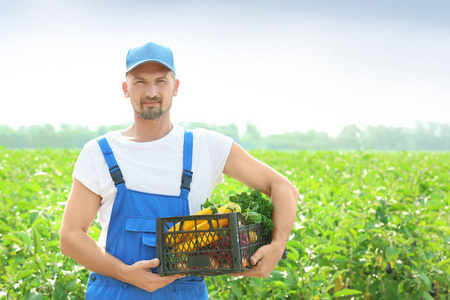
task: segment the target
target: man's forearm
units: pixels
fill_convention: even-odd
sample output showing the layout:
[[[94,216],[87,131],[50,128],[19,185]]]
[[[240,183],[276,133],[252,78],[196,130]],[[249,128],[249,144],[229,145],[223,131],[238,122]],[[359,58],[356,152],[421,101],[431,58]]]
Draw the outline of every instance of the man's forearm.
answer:
[[[125,279],[123,274],[126,265],[121,261],[107,252],[105,249],[98,245],[96,241],[83,231],[75,231],[73,232],[61,234],[61,241],[60,248],[63,253],[88,269],[94,272],[121,280]]]
[[[291,183],[286,183],[282,184],[276,185],[271,189],[271,200],[274,204],[274,208],[272,216],[275,227],[272,232],[272,243],[278,245],[284,249],[292,230],[296,217],[296,212],[299,195],[298,191]]]

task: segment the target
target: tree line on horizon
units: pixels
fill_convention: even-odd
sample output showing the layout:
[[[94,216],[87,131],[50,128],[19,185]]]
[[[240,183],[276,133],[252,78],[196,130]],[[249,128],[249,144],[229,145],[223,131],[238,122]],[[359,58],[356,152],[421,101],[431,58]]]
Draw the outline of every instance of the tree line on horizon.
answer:
[[[300,150],[366,150],[397,151],[450,151],[450,123],[444,124],[429,122],[417,122],[413,128],[397,127],[390,127],[385,125],[367,126],[362,129],[354,125],[347,125],[335,138],[325,133],[312,130],[305,132],[292,132],[263,136],[255,125],[247,124],[245,131],[241,134],[236,124],[222,125],[217,125],[205,123],[182,123],[181,125],[187,128],[204,128],[216,131],[229,136],[246,149]],[[0,146],[8,148],[82,148],[86,142],[110,131],[124,128],[128,125],[99,126],[96,130],[92,130],[87,127],[76,125],[62,124],[58,130],[50,124],[25,126],[14,129],[5,125],[0,125]]]

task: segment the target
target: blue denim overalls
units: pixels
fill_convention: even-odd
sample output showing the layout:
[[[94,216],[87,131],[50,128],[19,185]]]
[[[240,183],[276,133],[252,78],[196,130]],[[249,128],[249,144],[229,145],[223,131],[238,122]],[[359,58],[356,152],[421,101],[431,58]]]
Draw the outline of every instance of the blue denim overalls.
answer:
[[[119,167],[106,138],[97,139],[101,148],[117,190],[112,210],[106,242],[106,251],[129,265],[141,260],[149,260],[156,257],[156,218],[165,217],[189,215],[189,208],[188,197],[192,175],[192,160],[193,138],[192,132],[185,131],[184,138],[183,163],[181,191],[179,196],[174,196],[153,194],[127,189]],[[177,280],[166,286],[151,293],[113,278],[91,272],[86,293],[86,299],[131,299],[135,300],[144,299],[208,299],[207,289],[203,277],[189,276]]]

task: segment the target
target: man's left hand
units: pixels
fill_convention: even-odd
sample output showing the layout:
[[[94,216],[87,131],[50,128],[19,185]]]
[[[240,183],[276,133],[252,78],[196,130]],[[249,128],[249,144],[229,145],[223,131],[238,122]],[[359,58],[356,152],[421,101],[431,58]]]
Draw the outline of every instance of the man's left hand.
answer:
[[[282,256],[285,248],[275,244],[269,244],[259,248],[251,258],[249,262],[253,265],[250,270],[245,271],[238,273],[233,273],[229,275],[231,276],[257,277],[268,277],[278,263]]]

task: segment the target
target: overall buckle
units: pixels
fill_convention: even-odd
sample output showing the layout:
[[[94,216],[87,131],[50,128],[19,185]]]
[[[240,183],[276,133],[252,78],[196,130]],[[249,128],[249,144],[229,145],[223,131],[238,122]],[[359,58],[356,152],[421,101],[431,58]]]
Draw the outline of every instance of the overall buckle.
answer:
[[[114,182],[115,186],[117,186],[117,185],[125,182],[123,178],[122,172],[121,171],[117,164],[116,166],[114,166],[109,169],[110,173],[111,176]],[[114,170],[115,169],[117,170]]]
[[[183,172],[180,189],[185,189],[190,191],[190,185],[192,180],[193,172],[192,172],[188,170],[184,169]]]

